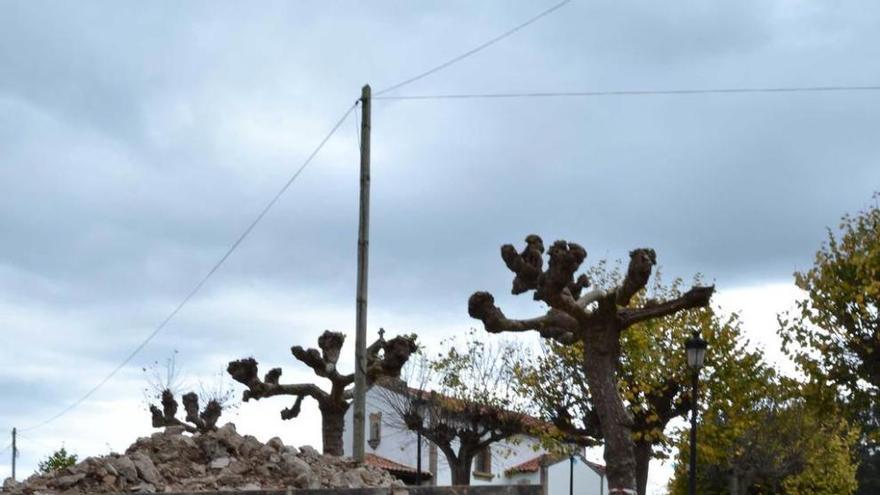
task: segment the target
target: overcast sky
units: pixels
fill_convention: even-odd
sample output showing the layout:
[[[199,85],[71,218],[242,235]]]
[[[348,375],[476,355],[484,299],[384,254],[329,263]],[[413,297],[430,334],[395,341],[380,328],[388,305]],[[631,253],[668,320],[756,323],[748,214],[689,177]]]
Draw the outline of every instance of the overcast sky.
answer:
[[[511,28],[552,4],[548,2],[186,2],[18,2],[0,5],[0,358],[0,429],[26,428],[53,415],[89,390],[143,340],[218,259],[360,94],[364,82],[381,89],[430,68]],[[703,274],[717,285],[724,310],[742,310],[750,338],[774,355],[775,312],[788,308],[796,296],[791,274],[810,265],[829,225],[865,206],[880,183],[880,92],[374,102],[369,329],[383,326],[392,334],[416,331],[427,344],[476,326],[466,313],[466,298],[475,290],[490,289],[511,313],[524,316],[539,310],[528,298],[509,296],[510,275],[498,257],[498,247],[531,234],[580,242],[594,260],[624,258],[633,247],[654,247],[667,277]],[[577,0],[490,48],[392,94],[870,85],[880,83],[880,7],[873,2],[744,1],[708,6],[703,2],[626,2]],[[288,355],[291,344],[312,345],[324,328],[353,332],[358,178],[356,122],[353,114],[260,225],[176,319],[122,371],[79,408],[21,437],[20,475],[32,472],[38,459],[62,443],[83,456],[121,449],[151,429],[143,401],[144,367],[176,351],[189,383],[213,380],[231,359],[253,355],[265,366],[283,366],[288,380],[311,379]],[[276,434],[295,445],[320,443],[318,411],[310,404],[295,423],[277,419],[285,400],[244,404],[236,413],[239,430],[265,439]],[[669,469],[652,472],[652,487],[662,486]],[[2,453],[1,477],[9,475],[8,451]]]

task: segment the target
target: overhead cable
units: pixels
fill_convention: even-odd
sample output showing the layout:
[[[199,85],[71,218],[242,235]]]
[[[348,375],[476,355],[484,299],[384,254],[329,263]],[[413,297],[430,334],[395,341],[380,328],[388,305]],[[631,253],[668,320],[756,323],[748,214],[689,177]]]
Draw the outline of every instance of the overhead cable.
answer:
[[[524,22],[485,42],[472,49],[465,52],[421,73],[376,92],[373,97],[375,98],[385,93],[390,92],[442,70],[498,42],[524,28],[555,11],[559,9],[572,0],[563,0],[563,1],[541,12]]]
[[[625,96],[682,95],[721,94],[772,93],[798,93],[874,91],[880,90],[880,85],[859,86],[855,85],[835,86],[777,87],[728,88],[682,89],[658,90],[629,90],[528,92],[493,93],[432,94],[387,96],[377,96],[373,99],[382,100],[428,100],[451,99],[492,99],[515,98],[589,97]]]
[[[61,417],[81,404],[90,397],[114,376],[125,366],[167,325],[200,290],[217,271],[271,209],[297,178],[311,162],[354,109],[358,102],[354,103],[336,123],[307,158],[265,206],[256,217],[229,247],[221,257],[180,302],[151,332],[135,349],[131,352],[107,375],[81,397],[54,415],[41,422],[18,430],[22,432],[30,431],[44,426]]]

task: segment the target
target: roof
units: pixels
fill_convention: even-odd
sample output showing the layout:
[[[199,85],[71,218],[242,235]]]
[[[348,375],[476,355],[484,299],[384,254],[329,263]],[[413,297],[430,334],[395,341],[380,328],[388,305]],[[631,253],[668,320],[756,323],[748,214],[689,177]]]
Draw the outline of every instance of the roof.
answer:
[[[537,472],[543,466],[553,465],[569,458],[567,455],[562,455],[542,454],[510,468],[504,472],[508,475],[523,473],[530,473]],[[576,455],[577,458],[600,475],[605,476],[605,466],[600,464],[589,461],[585,459],[580,455]]]
[[[519,419],[525,426],[536,429],[547,428],[552,428],[553,424],[538,418],[524,413],[498,408],[492,408],[486,407],[485,410],[489,410],[510,415]],[[415,388],[406,386],[407,393],[413,396],[424,399],[435,397],[456,403],[469,403],[466,401],[451,397],[435,391]],[[399,393],[402,391],[386,384],[378,383],[376,384],[390,391]]]
[[[395,474],[412,474],[414,475],[418,473],[417,469],[371,453],[366,453],[364,457],[364,463],[371,466],[380,468]],[[429,480],[432,476],[430,472],[423,470],[422,477]]]

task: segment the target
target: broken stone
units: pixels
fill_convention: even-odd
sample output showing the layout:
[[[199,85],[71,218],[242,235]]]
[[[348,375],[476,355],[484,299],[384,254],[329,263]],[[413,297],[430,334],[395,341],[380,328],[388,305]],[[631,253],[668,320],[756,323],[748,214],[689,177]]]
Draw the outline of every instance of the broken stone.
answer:
[[[273,437],[265,444],[273,448],[276,452],[281,451],[284,447],[283,441],[279,438],[277,437]]]
[[[156,487],[149,483],[139,483],[141,484],[134,485],[129,488],[129,492],[142,493],[156,493]]]
[[[209,465],[211,469],[221,469],[229,466],[231,461],[229,457],[221,457],[213,460]]]
[[[126,479],[127,481],[134,482],[138,481],[138,476],[137,469],[130,458],[122,456],[111,460],[110,464],[115,468],[119,475]]]
[[[138,476],[149,484],[156,486],[160,485],[162,480],[160,475],[152,460],[146,455],[140,452],[134,452],[130,457],[137,470]]]
[[[77,483],[86,477],[85,473],[80,472],[75,474],[61,476],[55,479],[55,485],[59,488],[65,489],[70,487]]]
[[[87,459],[67,469],[43,475],[34,475],[20,485],[6,480],[2,495],[72,495],[138,492],[195,492],[218,490],[259,490],[280,491],[289,488],[332,488],[400,486],[387,472],[368,466],[360,466],[350,459],[322,455],[309,446],[298,449],[285,445],[277,438],[264,445],[254,437],[239,435],[233,427],[223,427],[216,431],[195,435],[165,432],[137,439],[123,455],[115,454]]]

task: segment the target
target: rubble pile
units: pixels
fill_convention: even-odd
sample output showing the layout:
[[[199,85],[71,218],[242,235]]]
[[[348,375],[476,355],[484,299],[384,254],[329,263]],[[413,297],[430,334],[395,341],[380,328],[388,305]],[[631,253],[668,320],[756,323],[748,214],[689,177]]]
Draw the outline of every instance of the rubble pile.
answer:
[[[322,455],[309,445],[298,448],[286,446],[276,437],[264,444],[251,435],[239,436],[231,422],[213,432],[185,434],[183,427],[173,426],[147,437],[140,438],[122,454],[87,458],[78,464],[43,475],[35,475],[20,483],[4,482],[3,494],[27,495],[43,493],[61,493],[72,495],[84,493],[165,492],[307,488],[352,488],[397,486],[403,484],[383,470],[369,466],[358,465],[353,459]]]

